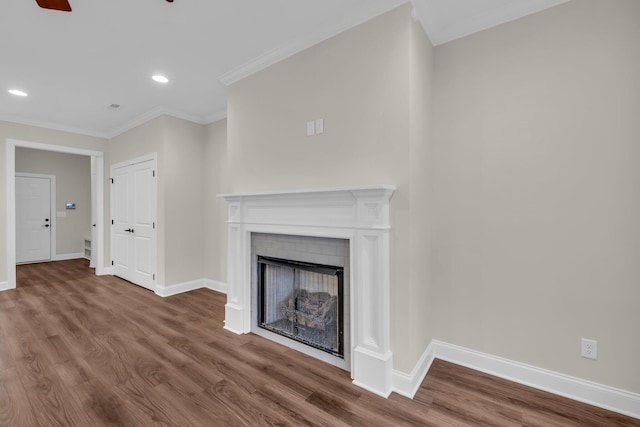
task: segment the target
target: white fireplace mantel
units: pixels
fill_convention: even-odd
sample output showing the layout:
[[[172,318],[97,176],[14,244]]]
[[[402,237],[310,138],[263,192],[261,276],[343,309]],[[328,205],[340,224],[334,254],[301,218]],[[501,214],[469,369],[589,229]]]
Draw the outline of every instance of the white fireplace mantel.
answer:
[[[391,393],[392,353],[390,349],[389,304],[389,203],[395,189],[393,185],[366,186],[254,193],[239,193],[218,195],[228,201],[228,237],[227,302],[225,306],[225,328],[238,334],[249,333],[251,328],[251,233],[267,233],[348,239],[350,243],[351,345],[346,351],[351,351],[351,373],[354,384],[386,397]]]

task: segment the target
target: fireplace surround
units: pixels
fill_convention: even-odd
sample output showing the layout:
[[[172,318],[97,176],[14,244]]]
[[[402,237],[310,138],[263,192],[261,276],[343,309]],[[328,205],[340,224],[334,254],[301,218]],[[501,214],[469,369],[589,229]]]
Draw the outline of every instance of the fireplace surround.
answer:
[[[344,239],[349,240],[349,326],[350,344],[344,349],[345,359],[350,360],[350,371],[354,384],[386,398],[391,392],[391,379],[393,359],[390,347],[389,306],[389,203],[395,189],[393,185],[284,191],[259,193],[241,193],[218,195],[228,202],[227,301],[225,308],[225,328],[237,334],[250,333],[252,328],[252,270],[251,235],[257,233]]]

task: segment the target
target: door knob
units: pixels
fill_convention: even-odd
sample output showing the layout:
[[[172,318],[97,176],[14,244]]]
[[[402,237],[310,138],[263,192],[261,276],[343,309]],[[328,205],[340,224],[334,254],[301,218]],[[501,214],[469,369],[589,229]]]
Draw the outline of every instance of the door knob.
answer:
[[[134,229],[126,229],[123,231],[127,232],[134,233]]]

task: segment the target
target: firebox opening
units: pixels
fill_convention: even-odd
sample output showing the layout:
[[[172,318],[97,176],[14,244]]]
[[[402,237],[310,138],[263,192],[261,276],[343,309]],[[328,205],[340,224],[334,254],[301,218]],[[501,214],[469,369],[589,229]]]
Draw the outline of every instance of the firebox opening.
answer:
[[[257,326],[275,333],[300,342],[344,359],[344,313],[343,309],[344,289],[344,268],[262,256],[257,256],[258,297]]]

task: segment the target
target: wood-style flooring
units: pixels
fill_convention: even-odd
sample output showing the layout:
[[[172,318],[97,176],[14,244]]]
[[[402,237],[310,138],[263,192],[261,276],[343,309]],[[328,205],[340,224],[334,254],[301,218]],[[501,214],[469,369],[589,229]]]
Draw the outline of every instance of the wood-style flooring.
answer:
[[[346,372],[254,335],[235,335],[223,329],[225,295],[203,289],[165,298],[112,276],[96,277],[84,259],[19,266],[17,270],[18,288],[0,293],[0,426],[265,426],[278,425],[359,426],[594,426],[640,426],[640,421],[582,404],[441,361],[436,360],[413,401],[393,393],[389,399],[381,398],[353,385]]]

